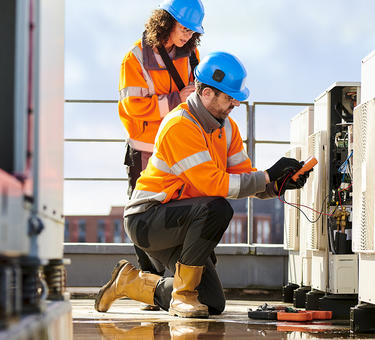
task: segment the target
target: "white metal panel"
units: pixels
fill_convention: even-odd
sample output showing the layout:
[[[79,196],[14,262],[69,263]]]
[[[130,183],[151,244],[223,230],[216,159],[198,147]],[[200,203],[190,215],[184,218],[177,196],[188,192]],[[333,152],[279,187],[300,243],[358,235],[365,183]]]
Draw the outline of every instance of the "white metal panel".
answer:
[[[314,133],[322,130],[327,132],[330,125],[331,117],[330,113],[331,105],[331,90],[337,87],[342,87],[353,88],[349,90],[355,89],[358,95],[357,100],[358,102],[360,98],[360,94],[361,88],[360,90],[361,82],[335,82],[326,90],[317,97],[315,98],[314,103]]]
[[[312,106],[306,108],[292,119],[291,126],[291,143],[301,147],[301,155],[300,160],[306,160],[309,156],[309,136],[314,132],[314,111]],[[304,215],[300,213],[299,225],[300,233],[300,245],[299,247],[300,253],[304,260],[304,268],[307,272],[303,276],[303,280],[307,280],[311,275],[311,261],[306,259],[311,258],[311,251],[307,251],[307,237],[306,239],[308,225],[308,221]],[[300,204],[307,206],[310,200],[309,199],[308,184],[306,184],[303,188],[299,190],[300,198]],[[309,285],[305,281],[303,285]],[[312,181],[309,177],[308,182]],[[306,213],[306,209],[302,208],[305,211]]]
[[[307,251],[306,250],[305,255],[301,255],[302,259],[302,285],[305,286],[310,286],[312,285],[311,281],[312,271],[312,256],[311,251]]]
[[[375,167],[375,99],[355,107],[354,115],[354,129],[353,174],[354,177],[353,182],[353,251],[361,253],[375,253],[375,181],[374,171]]]
[[[328,111],[330,107],[330,92],[326,91],[317,98],[314,103],[314,133],[321,131],[327,131],[328,127],[330,123],[330,116],[328,113]]]
[[[329,254],[329,287],[328,292],[335,294],[358,294],[358,254],[349,254],[337,255]]]
[[[375,49],[367,56],[362,60],[361,75],[361,80],[362,84],[361,89],[361,103],[364,103],[374,98],[375,98]]]
[[[34,194],[38,215],[42,220],[45,227],[38,239],[39,256],[46,259],[63,257],[63,143],[64,109],[64,0],[39,1],[39,17],[37,30],[39,34],[38,43],[39,63],[37,68],[36,87],[36,125],[35,162],[36,166],[34,179],[35,189]]]
[[[311,286],[311,251],[307,249],[306,242],[306,238],[308,222],[306,218],[298,210],[292,207],[299,216],[298,230],[299,228],[299,247],[298,245],[299,252],[289,251],[288,281],[290,282],[305,286]],[[290,134],[291,147],[300,147],[300,156],[299,160],[303,160],[307,159],[309,155],[308,150],[308,144],[309,136],[313,133],[314,127],[314,113],[313,106],[309,106],[295,116],[291,119]],[[308,205],[308,190],[306,184],[302,189],[298,190],[295,195],[298,193],[299,203],[303,205]]]
[[[300,285],[302,284],[302,257],[299,253],[298,251],[289,251],[288,264],[288,282]]]
[[[308,137],[313,133],[314,127],[314,106],[309,106],[302,111],[291,119],[290,130],[290,144],[293,146],[299,146],[303,149],[305,146],[307,149],[308,141]],[[308,156],[301,155],[303,161]]]
[[[368,303],[375,304],[375,293],[374,284],[375,262],[375,255],[371,254],[366,254],[360,253],[359,256],[359,301]]]
[[[15,61],[14,108],[15,123],[14,125],[15,147],[14,151],[15,155],[15,160],[14,169],[15,173],[21,174],[25,172],[26,164],[27,146],[26,148],[28,135],[27,126],[28,108],[27,97],[29,92],[28,75],[30,65],[29,64],[29,33],[30,17],[29,19],[30,4],[29,0],[22,1],[16,1],[16,9],[17,13],[16,24],[16,45],[15,50],[16,52]]]
[[[327,252],[325,251],[314,251],[312,257],[312,270],[311,287],[314,289],[319,290],[325,292],[327,288],[328,265],[327,256]]]
[[[307,184],[306,183],[308,194],[308,206],[313,209],[309,215],[312,217],[309,219],[315,223],[309,222],[307,230],[307,249],[312,250],[326,250],[327,244],[326,220],[323,215],[319,217],[321,211],[324,213],[326,209],[323,205],[323,202],[326,196],[327,171],[326,162],[326,148],[327,140],[325,131],[322,131],[315,133],[309,137],[309,154],[318,160],[318,164],[314,167],[314,171],[310,175]]]
[[[0,253],[6,253],[11,252],[17,255],[27,254],[29,249],[29,238],[27,234],[27,220],[29,213],[24,207],[24,201],[22,185],[17,179],[0,169]]]
[[[299,250],[299,238],[300,232],[299,227],[300,211],[294,206],[285,203],[284,208],[284,249],[291,250]],[[300,204],[300,190],[286,190],[284,197],[286,202],[291,203]],[[286,156],[300,160],[300,147],[294,147],[286,153]]]

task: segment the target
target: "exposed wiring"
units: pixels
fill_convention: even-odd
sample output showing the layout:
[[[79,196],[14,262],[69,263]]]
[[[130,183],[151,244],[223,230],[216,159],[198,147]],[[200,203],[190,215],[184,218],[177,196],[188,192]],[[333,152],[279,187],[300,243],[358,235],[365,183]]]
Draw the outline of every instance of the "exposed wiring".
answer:
[[[340,192],[345,191],[351,187],[352,185],[351,183],[348,187],[341,189],[338,190],[339,203],[341,207],[342,208],[343,208],[342,206]]]
[[[338,172],[343,174],[343,180],[344,178],[344,177],[347,172],[348,167],[349,165],[349,161],[352,156],[353,156],[353,152],[352,150],[350,154],[346,159],[341,165],[338,170]]]
[[[331,217],[336,211],[338,206],[338,202],[336,202],[336,206],[334,210],[331,214],[323,212],[325,203],[330,194],[325,197],[322,204],[321,211],[318,211],[312,208],[305,205],[295,203],[291,203],[284,200],[281,197],[282,188],[283,188],[286,182],[292,173],[289,173],[286,177],[282,183],[278,192],[278,198],[281,203],[287,204],[299,210],[306,218],[310,223],[316,223],[320,218],[323,215]],[[353,154],[353,150],[350,154],[340,167],[338,171],[343,174],[342,183],[347,172],[352,179],[350,163],[349,161]],[[300,207],[303,207],[311,210],[319,214],[316,220],[312,221]],[[339,204],[341,208],[343,208],[341,200],[340,192],[345,191],[352,187],[352,183],[345,188],[339,189],[338,190]]]
[[[282,184],[278,193],[278,198],[282,203],[287,204],[299,210],[306,218],[310,223],[315,223],[319,220],[322,215],[328,216],[332,216],[333,212],[332,214],[328,214],[323,212],[324,208],[324,204],[329,196],[328,194],[324,199],[322,204],[321,211],[318,211],[310,207],[303,205],[295,203],[290,203],[282,199],[281,196],[282,189],[285,183],[290,176],[292,174],[290,173],[284,180]],[[311,210],[319,214],[319,215],[315,221],[311,221],[304,211],[299,207],[303,207]]]
[[[330,216],[334,213],[330,214],[323,213],[324,205],[329,195],[327,195],[324,199],[322,204],[321,211],[321,212],[317,211],[310,207],[303,205],[294,203],[290,203],[284,200],[280,199],[280,195],[279,197],[280,201],[293,207],[299,210],[306,218],[310,223],[315,223],[319,220],[322,215]],[[316,220],[313,221],[309,219],[309,218],[306,214],[300,207],[304,207],[309,209],[315,212],[319,213],[319,215]],[[336,211],[336,208],[335,209]]]

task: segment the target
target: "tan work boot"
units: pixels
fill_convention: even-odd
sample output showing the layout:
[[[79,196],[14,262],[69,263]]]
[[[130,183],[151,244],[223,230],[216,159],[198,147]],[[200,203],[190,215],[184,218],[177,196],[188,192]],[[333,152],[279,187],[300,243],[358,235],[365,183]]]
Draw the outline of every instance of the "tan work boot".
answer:
[[[127,297],[137,301],[143,302],[149,304],[154,304],[154,294],[156,286],[161,277],[157,275],[143,272],[135,268],[132,264],[125,260],[121,260],[116,265],[112,273],[111,280],[101,288],[96,298],[95,305],[95,309],[100,312],[106,312],[115,300],[120,298]]]
[[[176,271],[174,276],[172,297],[169,310],[169,314],[187,318],[190,317],[208,317],[208,307],[200,303],[198,299],[198,293],[196,288],[200,283],[204,267],[205,266],[189,266],[176,262]]]
[[[96,326],[99,328],[101,334],[104,338],[102,339],[115,340],[127,339],[148,340],[154,340],[154,324],[150,324],[134,327],[130,329],[122,329],[118,327],[113,323],[100,323]]]
[[[209,337],[215,334],[209,334],[209,322],[205,321],[199,321],[201,322],[193,321],[195,322],[180,319],[169,322],[171,340],[197,340],[200,338],[211,338]],[[206,337],[204,336],[199,337],[202,334],[206,335]]]
[[[140,308],[140,310],[145,311],[160,311],[160,307],[156,305],[153,305],[141,303]]]

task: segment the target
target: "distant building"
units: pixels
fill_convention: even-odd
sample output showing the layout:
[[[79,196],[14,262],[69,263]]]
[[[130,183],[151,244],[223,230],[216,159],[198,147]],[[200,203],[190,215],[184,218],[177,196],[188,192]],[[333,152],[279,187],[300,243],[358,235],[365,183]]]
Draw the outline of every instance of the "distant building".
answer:
[[[127,235],[125,234],[123,226],[123,207],[112,207],[110,213],[107,215],[83,215],[65,216],[65,223],[64,242],[79,242],[102,243],[126,243],[131,242]]]

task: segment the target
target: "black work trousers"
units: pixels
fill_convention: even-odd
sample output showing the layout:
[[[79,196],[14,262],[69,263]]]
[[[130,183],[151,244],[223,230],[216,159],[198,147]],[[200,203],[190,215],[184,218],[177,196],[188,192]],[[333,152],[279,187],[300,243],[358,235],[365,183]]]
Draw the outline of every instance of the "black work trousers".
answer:
[[[128,185],[128,193],[129,199],[136,185],[136,181],[140,176],[141,171],[145,169],[147,165],[148,161],[152,154],[151,152],[141,151],[132,148],[127,142],[125,152],[125,157],[124,164],[127,165]],[[141,270],[149,272],[154,274],[163,275],[165,270],[162,266],[156,267],[150,260],[146,253],[141,249],[135,245],[134,245],[137,261],[139,265]]]
[[[233,215],[233,210],[228,201],[221,197],[199,197],[190,199],[180,200],[157,205],[142,213],[131,215],[125,218],[125,229],[132,241],[140,248],[145,251],[155,265],[162,264],[174,274],[176,262],[192,266],[205,266],[200,285],[197,287],[200,302],[208,306],[210,314],[220,314],[225,308],[225,299],[223,290],[214,265],[210,256],[227,228]],[[163,278],[159,282],[155,292],[155,303],[165,310],[169,309],[173,284],[173,278]]]

